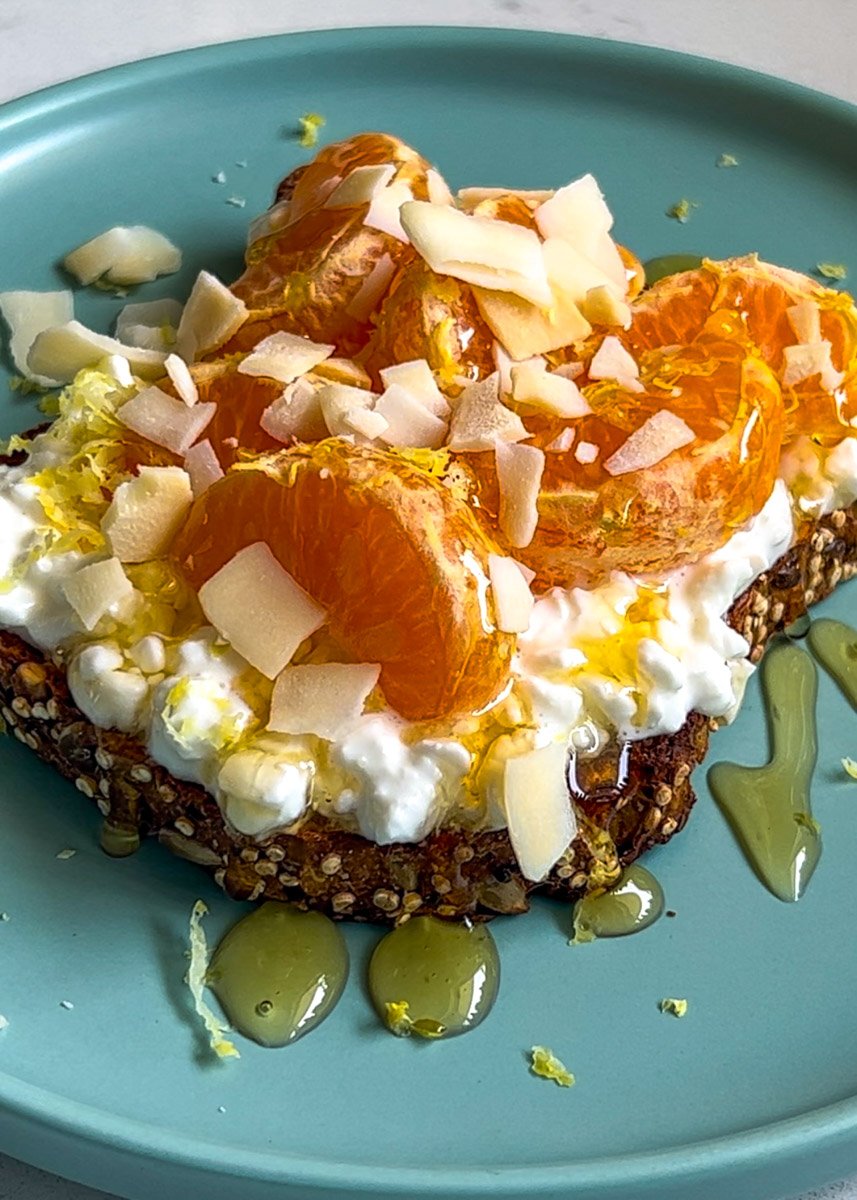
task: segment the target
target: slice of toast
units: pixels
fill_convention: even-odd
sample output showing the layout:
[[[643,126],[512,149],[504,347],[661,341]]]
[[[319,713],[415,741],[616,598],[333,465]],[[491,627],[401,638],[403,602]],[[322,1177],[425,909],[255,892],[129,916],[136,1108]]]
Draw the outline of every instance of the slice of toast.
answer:
[[[215,799],[199,786],[177,780],[151,759],[139,738],[93,726],[71,700],[63,667],[13,634],[0,631],[0,701],[9,732],[73,782],[114,826],[156,837],[176,853],[208,868],[225,891],[234,898],[286,900],[355,920],[400,921],[414,911],[478,918],[526,911],[529,893],[540,890],[572,901],[590,888],[610,885],[625,866],[655,844],[667,842],[686,822],[695,798],[689,777],[706,755],[710,732],[719,722],[693,713],[678,733],[630,743],[625,783],[617,787],[617,764],[610,755],[580,765],[578,777],[580,826],[577,838],[543,882],[535,885],[523,879],[505,831],[476,833],[447,825],[419,843],[382,846],[342,829],[315,812],[290,831],[255,840],[228,829]],[[758,661],[769,638],[857,572],[857,505],[804,525],[794,546],[733,604],[728,621],[750,642],[752,662]]]

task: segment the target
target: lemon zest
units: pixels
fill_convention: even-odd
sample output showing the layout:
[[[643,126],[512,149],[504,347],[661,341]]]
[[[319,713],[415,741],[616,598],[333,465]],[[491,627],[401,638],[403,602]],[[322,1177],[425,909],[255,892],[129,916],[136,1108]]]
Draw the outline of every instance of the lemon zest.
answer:
[[[298,140],[300,145],[304,148],[312,148],[318,143],[318,130],[326,124],[326,118],[317,112],[307,112],[298,118],[299,135]]]
[[[658,1006],[662,1013],[671,1015],[677,1018],[683,1018],[686,1014],[688,1010],[688,1000],[681,998],[676,998],[669,997],[661,999]]]
[[[542,1046],[533,1046],[530,1051],[531,1055],[530,1071],[541,1078],[554,1081],[559,1087],[572,1087],[575,1082],[575,1077],[553,1053],[549,1048]]]
[[[849,757],[844,757],[841,761],[842,766],[847,774],[853,779],[857,781],[857,761]]]
[[[195,1011],[200,1017],[209,1036],[209,1045],[218,1058],[240,1058],[240,1053],[234,1044],[223,1035],[230,1028],[222,1023],[204,999],[204,992],[208,962],[208,948],[201,922],[203,917],[209,913],[208,906],[201,900],[197,900],[192,909],[189,927],[189,948],[190,961],[185,978],[193,999]]]

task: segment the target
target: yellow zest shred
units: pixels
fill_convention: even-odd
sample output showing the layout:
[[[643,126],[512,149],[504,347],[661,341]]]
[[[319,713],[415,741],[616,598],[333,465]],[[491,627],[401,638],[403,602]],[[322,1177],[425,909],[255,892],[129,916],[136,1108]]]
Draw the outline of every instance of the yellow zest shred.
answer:
[[[685,224],[689,220],[693,210],[699,207],[699,203],[686,198],[683,198],[678,201],[669,207],[666,211],[667,216],[680,222]]]
[[[430,1040],[442,1037],[446,1031],[445,1027],[439,1022],[425,1019],[413,1020],[409,1013],[409,1003],[403,1000],[385,1003],[385,1020],[388,1027],[396,1036],[405,1037],[415,1034],[420,1037]]]
[[[309,112],[304,114],[298,119],[299,135],[298,141],[303,148],[312,148],[318,143],[318,130],[326,124],[326,118],[319,113]]]
[[[840,263],[824,262],[819,262],[815,269],[818,274],[827,279],[839,281],[845,280],[848,274],[847,269],[844,264]]]
[[[716,161],[716,166],[720,168],[729,168],[739,166],[739,160],[734,155],[727,153],[721,153]]]
[[[659,1003],[659,1008],[662,1013],[671,1015],[677,1018],[681,1018],[685,1016],[688,1010],[688,1000],[681,998],[675,998],[670,997],[662,999]]]
[[[575,1082],[575,1077],[553,1053],[549,1048],[541,1046],[532,1046],[531,1051],[531,1062],[530,1069],[532,1073],[542,1078],[554,1081],[559,1087],[572,1087]]]
[[[208,962],[208,947],[201,923],[202,919],[209,911],[207,905],[201,900],[197,900],[192,909],[189,928],[190,963],[185,978],[193,999],[195,1011],[202,1020],[209,1037],[209,1046],[219,1058],[240,1058],[240,1053],[233,1043],[223,1036],[228,1027],[222,1023],[204,999],[204,992]]]

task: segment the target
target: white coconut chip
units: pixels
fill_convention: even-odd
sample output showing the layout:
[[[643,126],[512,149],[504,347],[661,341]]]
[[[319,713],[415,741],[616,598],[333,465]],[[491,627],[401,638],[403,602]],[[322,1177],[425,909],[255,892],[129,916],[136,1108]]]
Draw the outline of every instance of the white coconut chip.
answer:
[[[157,467],[141,466],[137,476],[119,485],[100,524],[113,554],[123,563],[143,562],[163,556],[183,523],[193,501],[190,479],[186,471],[177,467]]]
[[[391,163],[376,165],[365,165],[356,167],[342,179],[324,201],[323,208],[355,207],[370,203],[378,191],[386,187],[396,173],[396,165]]]
[[[112,610],[114,614],[133,597],[134,589],[117,557],[113,557],[85,565],[72,574],[62,585],[63,594],[82,622],[86,631],[92,631],[103,616]]]
[[[409,392],[433,415],[442,419],[448,419],[450,412],[450,406],[438,387],[433,373],[426,359],[417,359],[380,369],[380,376],[386,388],[397,384]]]
[[[510,840],[524,878],[534,882],[542,880],[572,843],[577,831],[577,824],[566,781],[567,749],[561,742],[509,758],[505,764],[503,778],[503,798]]]
[[[365,441],[374,443],[379,439],[388,440],[389,425],[386,417],[381,413],[373,409],[356,407],[350,410],[344,421],[351,431]]]
[[[544,261],[553,300],[548,310],[541,308],[510,294],[474,287],[474,292],[481,314],[495,336],[513,360],[522,361],[571,345],[587,337],[591,331],[591,326],[581,312],[563,277],[559,261],[564,252],[552,252]]]
[[[816,301],[809,299],[798,303],[786,309],[786,314],[796,336],[797,343],[810,345],[822,342],[821,327],[821,311]]]
[[[40,376],[62,383],[71,382],[80,369],[97,365],[104,358],[113,355],[120,355],[127,359],[134,373],[144,378],[153,378],[162,374],[166,355],[162,352],[126,346],[113,338],[95,333],[74,319],[62,325],[49,328],[38,334],[29,351],[27,360],[30,377]]]
[[[449,187],[442,175],[434,168],[429,168],[426,174],[426,181],[428,198],[431,203],[439,205],[455,205],[455,200]]]
[[[225,475],[217,455],[210,441],[206,439],[193,445],[187,453],[184,460],[184,467],[190,478],[193,493],[195,498],[200,496]]]
[[[263,430],[278,441],[286,444],[295,439],[307,441],[315,441],[326,437],[329,432],[319,400],[320,385],[306,377],[301,377],[292,384],[287,386],[282,395],[262,413],[260,424]]]
[[[831,393],[843,382],[844,374],[836,370],[831,361],[831,344],[827,339],[809,344],[801,344],[785,347],[783,351],[784,368],[781,378],[782,384],[788,388],[817,375],[822,388]]]
[[[43,386],[51,387],[62,381],[33,372],[28,364],[28,353],[38,335],[47,329],[65,324],[73,319],[73,297],[69,290],[47,292],[31,291],[9,291],[0,293],[0,310],[10,330],[9,347],[10,355],[17,370],[26,378]]]
[[[511,292],[538,306],[550,308],[553,301],[537,234],[531,229],[494,219],[466,214],[456,209],[420,201],[412,201],[402,206],[401,217],[403,225],[414,247],[435,272],[495,291]]]
[[[529,436],[527,429],[520,417],[501,403],[499,397],[499,373],[495,372],[486,378],[469,384],[459,397],[451,420],[448,444],[450,450],[457,452],[477,452],[493,449],[498,440],[504,442],[518,442]]]
[[[592,325],[617,326],[627,329],[631,326],[632,316],[630,307],[620,296],[617,288],[610,283],[589,288],[580,306],[583,314]]]
[[[574,428],[570,426],[566,426],[557,435],[545,448],[547,452],[551,452],[564,453],[570,450],[574,443],[576,434]]]
[[[363,222],[365,226],[378,230],[391,236],[404,243],[409,242],[409,236],[402,223],[402,207],[413,201],[413,194],[409,185],[403,181],[394,181],[375,193]]]
[[[166,393],[156,386],[150,386],[135,394],[118,409],[117,416],[121,423],[143,437],[183,457],[198,439],[213,417],[217,406],[213,403],[199,403],[191,407]]]
[[[382,415],[388,427],[378,435],[389,445],[405,448],[439,448],[443,443],[447,433],[447,422],[436,416],[408,389],[395,383],[391,383],[375,404],[374,415]]]
[[[301,642],[326,622],[326,612],[283,568],[266,543],[256,542],[240,551],[199,589],[199,600],[206,617],[236,652],[269,679],[275,679],[291,659]]]
[[[545,413],[571,419],[582,417],[592,412],[590,406],[574,381],[563,376],[547,371],[547,365],[544,359],[539,358],[532,362],[511,366],[512,396],[513,400]]]
[[[331,356],[335,348],[333,344],[319,344],[303,336],[279,330],[261,340],[237,367],[238,372],[250,376],[271,378],[286,384],[291,383]]]
[[[172,297],[152,301],[128,304],[121,309],[116,319],[114,336],[120,341],[128,345],[146,348],[167,350],[174,342],[176,330],[180,321],[183,305]]]
[[[696,436],[684,420],[664,408],[650,417],[604,462],[604,469],[614,477],[649,468],[660,462],[671,454],[696,440]]]
[[[541,480],[545,464],[544,452],[533,446],[507,444],[498,441],[495,445],[496,465],[500,498],[498,519],[500,527],[510,544],[517,547],[525,547],[532,541],[538,522],[538,499]]]
[[[382,254],[361,284],[359,289],[346,307],[346,313],[356,321],[363,323],[367,321],[371,315],[376,310],[387,291],[396,269],[395,261],[388,254]]]
[[[174,386],[179,398],[189,407],[195,406],[199,398],[198,388],[186,363],[177,354],[168,354],[164,365],[168,375]]]
[[[326,663],[289,666],[275,679],[268,728],[275,732],[299,735],[310,734],[329,740],[337,739],[352,726],[362,714],[366,698],[377,684],[380,673],[380,665],[361,663],[357,664]]]
[[[489,577],[491,583],[497,627],[502,631],[512,633],[524,632],[528,629],[535,601],[524,573],[527,569],[510,557],[491,553],[489,557]]]
[[[575,460],[584,465],[590,464],[596,461],[600,452],[598,445],[587,441],[580,441],[575,448],[574,453]]]
[[[204,999],[204,992],[208,967],[208,947],[201,923],[202,919],[209,911],[207,905],[201,900],[197,900],[192,909],[189,928],[189,951],[190,961],[185,979],[193,1000],[195,1011],[202,1021],[209,1038],[209,1045],[218,1058],[239,1058],[240,1054],[235,1045],[223,1035],[230,1028],[220,1020]]]
[[[63,266],[85,286],[100,279],[117,286],[128,286],[150,281],[161,275],[173,273],[181,268],[182,252],[164,235],[146,226],[118,226],[105,231],[66,255]]]
[[[613,380],[628,391],[641,392],[645,390],[639,379],[639,367],[635,360],[617,337],[610,335],[605,337],[589,364],[588,371],[589,378],[593,380]]]
[[[353,359],[333,356],[318,364],[313,369],[312,375],[313,379],[339,383],[364,388],[368,391],[371,387],[371,379],[367,371]]]
[[[120,387],[130,389],[135,386],[134,377],[127,359],[122,355],[110,355],[104,361],[103,365],[105,372],[113,376]]]
[[[543,239],[558,238],[572,246],[599,268],[619,288],[621,296],[626,295],[627,279],[624,263],[609,234],[613,224],[613,217],[596,180],[590,173],[563,187],[536,209],[535,220]]]
[[[373,410],[377,399],[377,394],[366,390],[341,384],[330,383],[321,387],[317,394],[317,400],[328,431],[332,436],[346,436],[359,432],[352,421],[352,414],[358,410]]]
[[[245,322],[249,314],[246,305],[213,275],[205,271],[200,271],[183,310],[176,335],[176,352],[187,362],[192,362],[227,342]]]

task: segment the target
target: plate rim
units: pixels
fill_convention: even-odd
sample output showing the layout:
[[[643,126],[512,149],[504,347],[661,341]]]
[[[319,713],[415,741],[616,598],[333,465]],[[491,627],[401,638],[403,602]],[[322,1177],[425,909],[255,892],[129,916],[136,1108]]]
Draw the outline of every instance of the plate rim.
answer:
[[[382,1163],[358,1164],[227,1147],[114,1114],[43,1089],[0,1070],[0,1116],[6,1111],[54,1135],[75,1137],[94,1147],[100,1145],[164,1166],[173,1165],[220,1177],[316,1188],[342,1188],[392,1196],[405,1187],[413,1194],[501,1197],[525,1187],[528,1195],[554,1195],[558,1189],[600,1194],[654,1194],[660,1183],[687,1187],[717,1178],[719,1185],[775,1159],[779,1170],[802,1159],[803,1164],[851,1144],[857,1157],[857,1095],[785,1119],[701,1141],[654,1150],[545,1165],[449,1167],[391,1167]],[[513,50],[523,42],[531,52],[574,58],[582,54],[598,56],[612,67],[641,67],[720,86],[737,86],[815,113],[857,131],[857,105],[804,85],[746,67],[662,47],[575,34],[508,27],[485,29],[474,25],[384,25],[295,31],[201,45],[112,66],[53,84],[0,104],[0,139],[26,129],[28,123],[47,118],[62,119],[63,112],[145,84],[249,60],[282,58],[334,49],[372,51],[401,48],[424,52],[455,42],[480,54]]]

